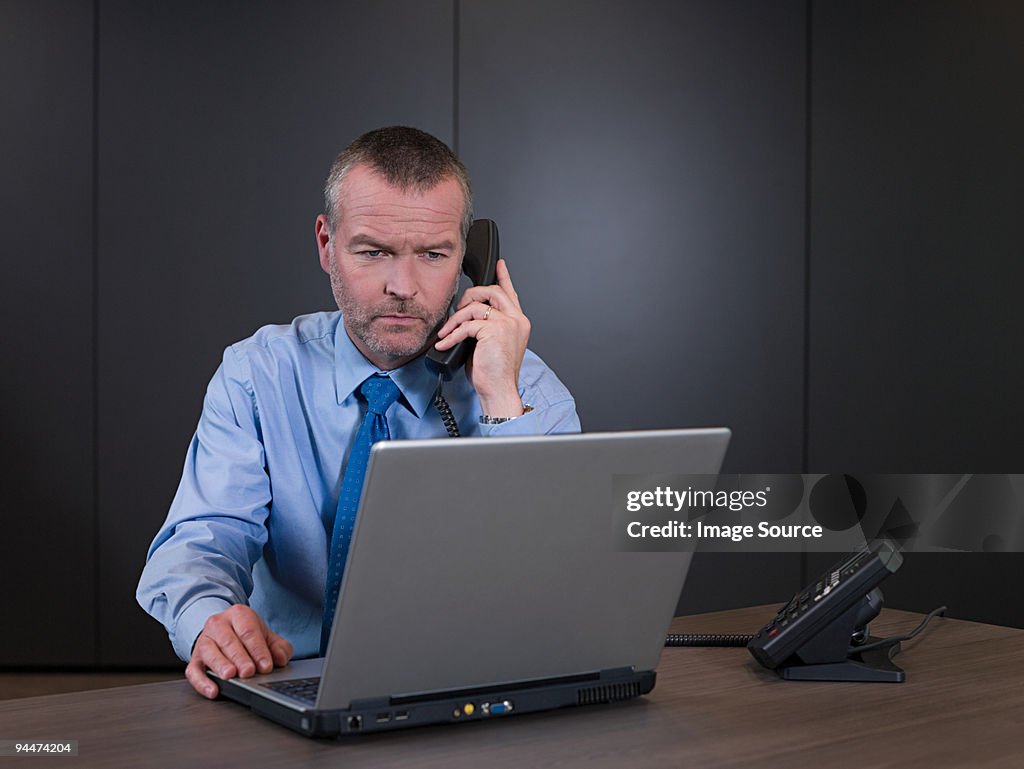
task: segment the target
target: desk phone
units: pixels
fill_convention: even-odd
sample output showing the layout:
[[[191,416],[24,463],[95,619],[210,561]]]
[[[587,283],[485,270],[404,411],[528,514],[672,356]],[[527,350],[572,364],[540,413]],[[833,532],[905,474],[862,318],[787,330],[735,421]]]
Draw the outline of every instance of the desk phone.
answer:
[[[796,594],[750,641],[747,648],[758,662],[767,668],[776,670],[783,678],[793,680],[838,680],[902,682],[905,677],[904,671],[892,664],[890,658],[900,648],[896,643],[886,649],[874,648],[861,654],[857,652],[857,645],[868,645],[867,624],[881,611],[883,600],[877,585],[899,568],[903,560],[895,545],[887,540],[880,540],[839,561],[810,585]]]

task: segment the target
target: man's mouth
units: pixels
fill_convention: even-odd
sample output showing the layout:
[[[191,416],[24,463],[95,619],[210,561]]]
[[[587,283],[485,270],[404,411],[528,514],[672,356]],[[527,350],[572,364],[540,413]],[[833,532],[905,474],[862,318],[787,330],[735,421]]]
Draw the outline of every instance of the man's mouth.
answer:
[[[378,315],[377,319],[382,321],[390,325],[412,325],[423,320],[420,316],[398,313],[386,314]]]

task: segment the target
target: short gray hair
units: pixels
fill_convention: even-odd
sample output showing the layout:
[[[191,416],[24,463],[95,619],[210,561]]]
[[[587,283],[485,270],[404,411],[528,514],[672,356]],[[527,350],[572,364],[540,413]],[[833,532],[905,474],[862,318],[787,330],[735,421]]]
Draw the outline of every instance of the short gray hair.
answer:
[[[473,219],[471,187],[465,167],[448,146],[432,135],[413,127],[395,126],[372,130],[357,138],[335,158],[324,186],[325,213],[330,231],[334,231],[339,213],[337,195],[344,178],[358,165],[366,165],[383,176],[387,183],[400,189],[421,192],[431,189],[446,179],[454,177],[463,191],[464,208],[461,226],[463,244]]]

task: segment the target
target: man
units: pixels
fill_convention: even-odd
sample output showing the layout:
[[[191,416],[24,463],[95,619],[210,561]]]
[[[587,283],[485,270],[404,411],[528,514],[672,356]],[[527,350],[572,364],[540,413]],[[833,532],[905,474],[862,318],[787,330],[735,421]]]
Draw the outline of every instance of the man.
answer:
[[[423,357],[431,345],[443,351],[468,338],[476,339],[471,359],[444,387],[444,395],[463,435],[516,435],[579,431],[572,396],[538,357],[526,349],[530,328],[503,260],[498,263],[496,285],[468,288],[449,317],[473,209],[465,167],[441,141],[416,129],[397,127],[371,131],[355,141],[336,158],[325,186],[325,213],[316,218],[315,235],[322,269],[329,274],[339,312],[300,316],[287,326],[266,326],[248,339],[228,347],[209,386],[197,430],[188,450],[183,476],[166,521],[151,545],[137,594],[140,604],[166,627],[177,654],[187,662],[186,677],[203,696],[215,697],[218,689],[205,670],[225,678],[267,672],[296,656],[317,656],[325,642],[360,489],[369,440],[446,436],[446,429],[438,410],[439,378]]]

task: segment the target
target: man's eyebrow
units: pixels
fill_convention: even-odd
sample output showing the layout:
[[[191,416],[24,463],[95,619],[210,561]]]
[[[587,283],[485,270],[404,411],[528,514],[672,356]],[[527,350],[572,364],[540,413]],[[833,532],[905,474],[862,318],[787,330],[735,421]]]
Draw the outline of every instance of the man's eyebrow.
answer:
[[[360,247],[367,247],[371,250],[378,250],[385,251],[390,253],[391,250],[389,246],[379,243],[369,236],[364,234],[356,234],[347,242],[347,249],[351,251]]]
[[[358,248],[367,248],[373,250],[377,250],[384,251],[388,253],[392,253],[392,248],[375,240],[367,234],[356,234],[347,242],[347,250],[352,251]],[[415,249],[417,253],[432,251],[450,252],[454,253],[457,248],[456,244],[449,240],[445,240],[437,243],[429,243],[425,245],[417,245]]]
[[[417,247],[416,252],[438,251],[445,251],[452,252],[456,250],[456,246],[453,242],[446,240],[433,244],[429,244]]]

